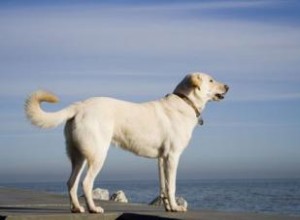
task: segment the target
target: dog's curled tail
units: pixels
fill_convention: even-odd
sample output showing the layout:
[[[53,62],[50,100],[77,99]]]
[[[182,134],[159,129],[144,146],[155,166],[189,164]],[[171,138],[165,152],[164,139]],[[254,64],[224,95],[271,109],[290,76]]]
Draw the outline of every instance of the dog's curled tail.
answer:
[[[38,90],[30,95],[27,99],[25,105],[25,112],[27,117],[33,125],[35,125],[42,128],[52,128],[57,126],[67,120],[71,118],[75,115],[75,106],[70,106],[66,108],[56,112],[46,112],[41,109],[41,102],[57,103],[59,101],[58,97],[53,94],[50,92],[45,91],[41,90]]]

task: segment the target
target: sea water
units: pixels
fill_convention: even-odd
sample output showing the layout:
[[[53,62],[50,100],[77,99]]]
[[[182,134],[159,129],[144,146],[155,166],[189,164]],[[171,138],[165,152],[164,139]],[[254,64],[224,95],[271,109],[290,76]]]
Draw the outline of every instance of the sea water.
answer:
[[[300,179],[242,179],[238,180],[177,180],[177,195],[187,199],[190,209],[201,210],[215,210],[233,212],[248,212],[265,213],[282,214],[300,216]],[[106,188],[112,193],[119,190],[123,190],[131,203],[142,203],[147,204],[153,200],[159,193],[158,181],[150,180],[134,180],[130,181],[103,181],[95,183],[95,187]],[[0,186],[2,186],[51,192],[63,194],[68,194],[65,182],[50,182],[48,183],[0,183]]]

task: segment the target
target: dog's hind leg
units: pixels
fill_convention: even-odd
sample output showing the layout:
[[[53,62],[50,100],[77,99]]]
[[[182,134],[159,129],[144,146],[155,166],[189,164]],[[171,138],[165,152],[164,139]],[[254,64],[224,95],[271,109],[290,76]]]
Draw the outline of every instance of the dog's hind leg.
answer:
[[[93,185],[94,187],[94,181],[97,175],[101,169],[105,159],[106,153],[105,151],[105,156],[103,155],[101,155],[101,159],[98,159],[98,158],[95,160],[92,159],[88,161],[88,170],[85,178],[83,182],[83,188],[86,200],[87,205],[90,213],[102,213],[105,211],[99,206],[95,206],[92,195]]]
[[[101,146],[101,143],[100,146],[94,145],[96,146],[90,146],[93,150],[93,154],[88,156],[87,158],[88,168],[86,176],[83,182],[83,188],[87,205],[90,213],[102,213],[105,211],[99,206],[95,206],[92,195],[93,185],[94,187],[94,181],[97,175],[101,169],[105,160],[106,157],[109,144],[103,146],[103,142]]]
[[[66,144],[67,153],[71,162],[72,166],[72,170],[71,174],[67,183],[70,200],[71,206],[71,212],[76,213],[82,213],[85,211],[84,208],[80,204],[78,200],[77,194],[78,186],[80,179],[81,174],[83,170],[85,163],[84,155],[82,153],[79,149],[79,146],[73,139],[74,120],[69,120],[66,124],[64,132],[65,132]]]
[[[69,192],[69,195],[71,203],[71,212],[76,213],[81,213],[85,212],[85,211],[84,207],[81,206],[78,200],[77,194],[78,186],[81,174],[83,170],[85,164],[84,159],[81,154],[76,155],[76,157],[74,157],[74,151],[73,154],[73,159],[71,155],[70,157],[72,164],[72,171],[69,179],[67,183],[68,188]]]

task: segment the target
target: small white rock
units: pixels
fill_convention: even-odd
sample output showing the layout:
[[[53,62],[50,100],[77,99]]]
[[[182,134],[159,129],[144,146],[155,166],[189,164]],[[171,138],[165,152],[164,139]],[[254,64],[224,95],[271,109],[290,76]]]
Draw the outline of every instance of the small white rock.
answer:
[[[96,188],[95,190],[94,188],[92,195],[93,195],[93,199],[98,200],[109,200],[109,191],[106,189]]]
[[[117,202],[128,203],[128,200],[125,194],[122,190],[120,190],[116,192],[111,195],[110,200]]]
[[[182,197],[176,197],[176,203],[180,206],[182,206],[187,209],[188,205],[187,201]]]

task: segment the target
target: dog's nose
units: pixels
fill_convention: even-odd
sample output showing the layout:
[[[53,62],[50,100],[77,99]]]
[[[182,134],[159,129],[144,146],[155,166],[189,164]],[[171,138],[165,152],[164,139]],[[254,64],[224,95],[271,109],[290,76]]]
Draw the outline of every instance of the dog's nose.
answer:
[[[224,85],[224,87],[227,93],[228,89],[229,91],[229,86],[228,85]]]

